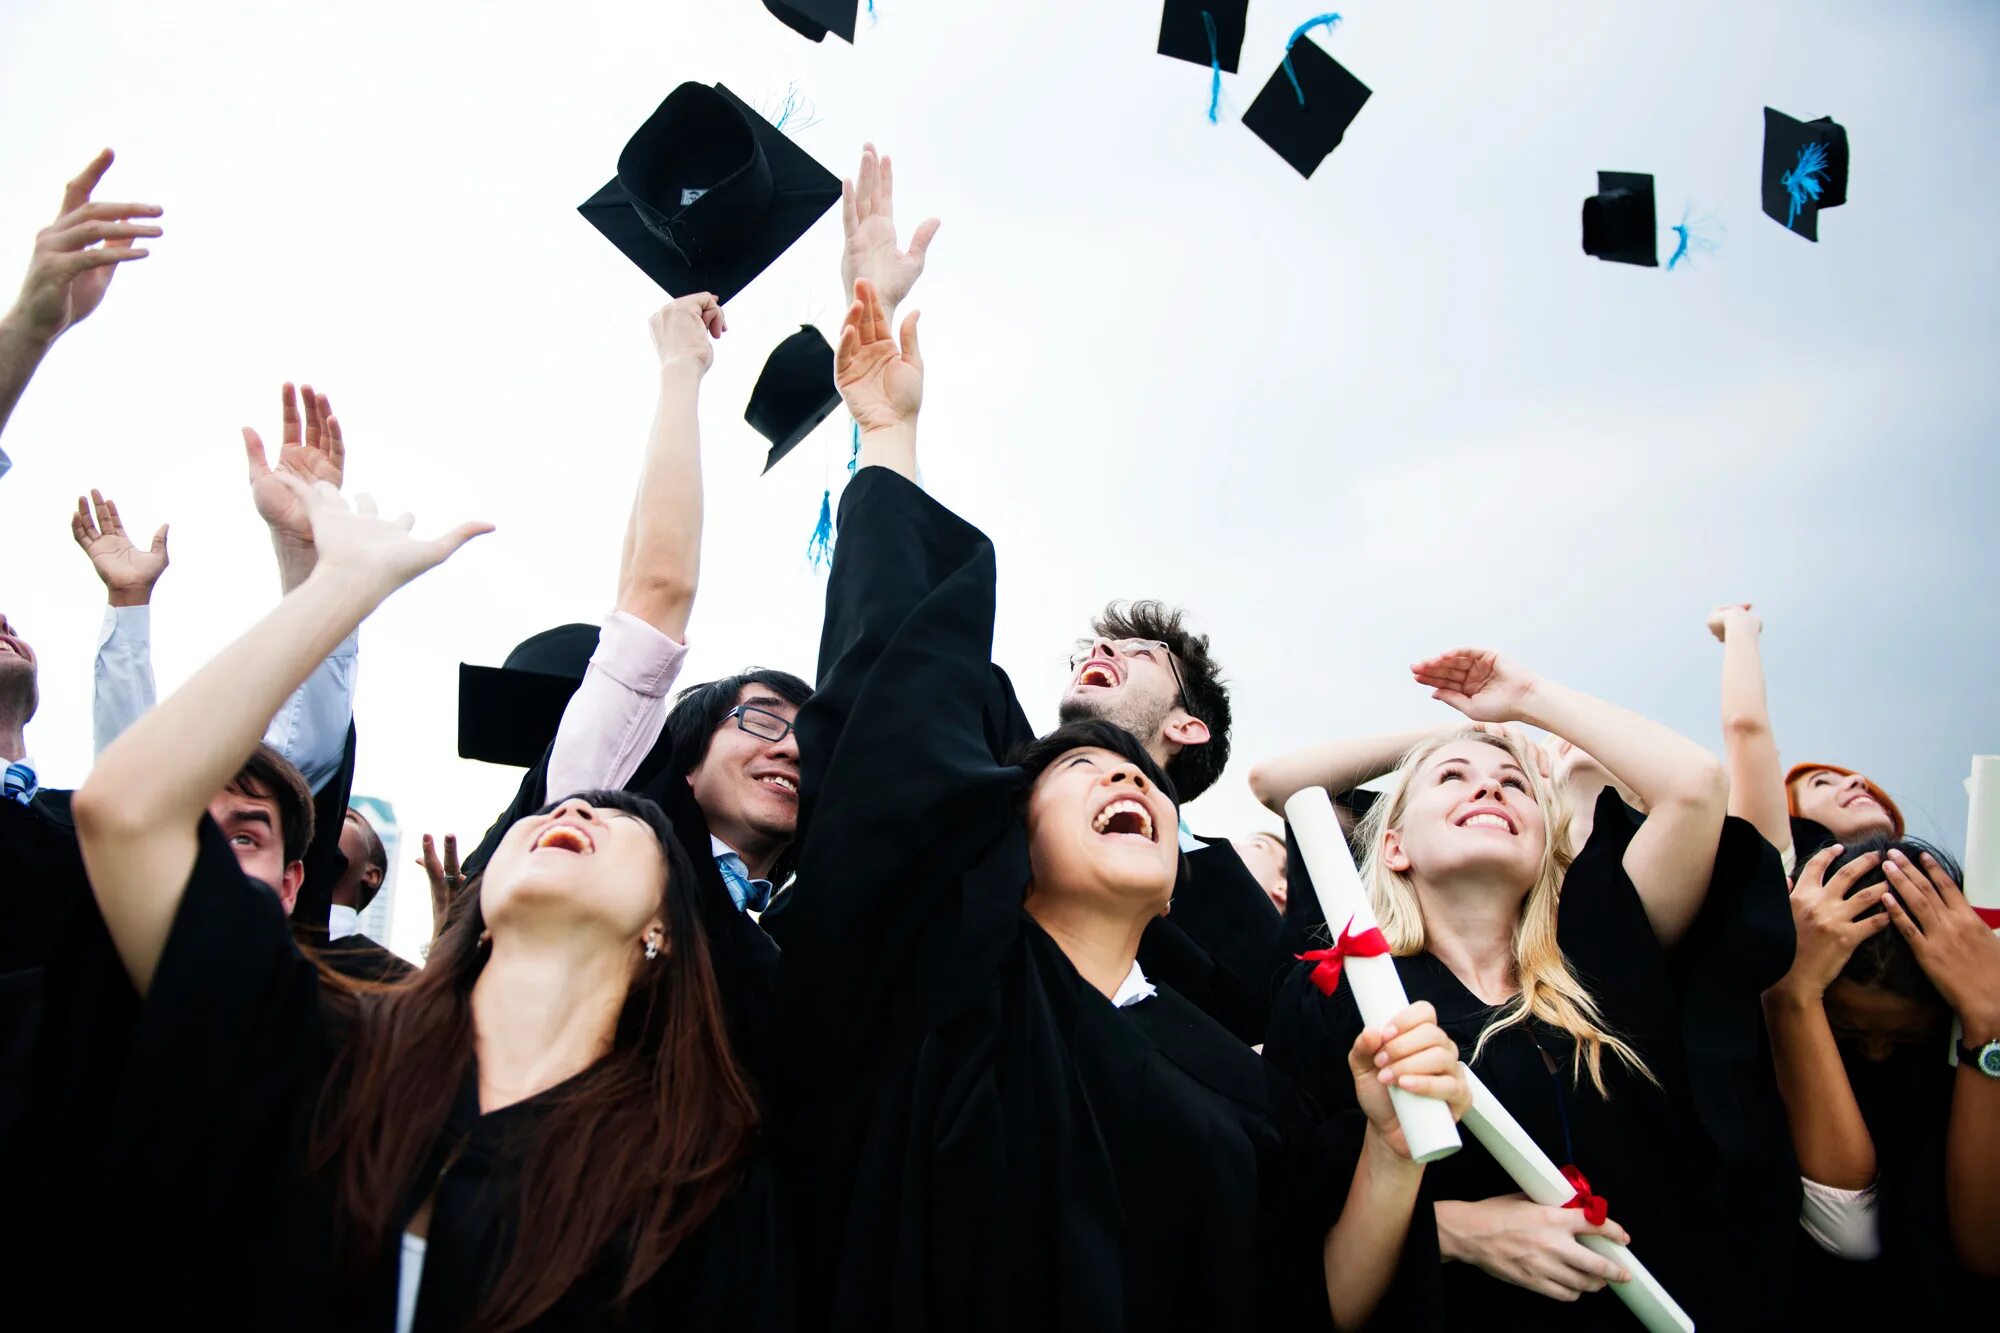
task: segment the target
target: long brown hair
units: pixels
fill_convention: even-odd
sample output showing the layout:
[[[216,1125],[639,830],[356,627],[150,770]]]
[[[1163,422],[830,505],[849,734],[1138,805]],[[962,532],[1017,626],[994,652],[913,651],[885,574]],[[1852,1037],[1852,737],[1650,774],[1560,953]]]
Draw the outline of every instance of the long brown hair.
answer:
[[[619,1300],[638,1291],[738,1182],[760,1131],[757,1099],[731,1048],[705,934],[690,898],[693,868],[657,804],[627,792],[580,792],[589,804],[634,815],[653,827],[668,866],[661,911],[668,930],[665,957],[636,967],[608,1052],[554,1099],[522,1147],[519,1236],[534,1235],[533,1252],[511,1255],[470,1325],[496,1333],[523,1327],[547,1310],[617,1244],[629,1255]],[[487,957],[477,881],[462,891],[424,969],[408,984],[353,987],[354,1029],[336,1064],[314,1128],[313,1161],[334,1186],[337,1260],[351,1281],[378,1270],[475,1055],[470,993]]]

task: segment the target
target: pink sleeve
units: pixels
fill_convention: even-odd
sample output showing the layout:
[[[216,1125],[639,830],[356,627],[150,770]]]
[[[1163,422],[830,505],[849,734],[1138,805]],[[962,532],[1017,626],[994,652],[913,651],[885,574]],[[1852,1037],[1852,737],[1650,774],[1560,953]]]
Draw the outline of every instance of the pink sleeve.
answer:
[[[669,693],[681,667],[687,648],[644,621],[625,612],[613,611],[605,620],[597,647],[582,682],[565,709],[548,764],[546,794],[552,800],[581,790],[622,788],[663,733]]]

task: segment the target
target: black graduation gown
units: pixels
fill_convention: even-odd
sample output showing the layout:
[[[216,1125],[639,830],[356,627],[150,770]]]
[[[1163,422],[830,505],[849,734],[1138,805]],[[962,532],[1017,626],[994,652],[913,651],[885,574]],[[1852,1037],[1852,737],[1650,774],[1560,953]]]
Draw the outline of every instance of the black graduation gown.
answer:
[[[360,981],[374,983],[394,983],[414,976],[417,970],[412,964],[370,937],[357,933],[317,946],[316,950],[321,961],[338,974]]]
[[[828,596],[817,693],[798,718],[803,767],[799,869],[778,986],[794,1042],[782,1091],[797,1155],[806,1306],[835,1330],[1073,1330],[1078,1333],[1314,1327],[1328,1322],[1318,1247],[1344,1196],[1363,1127],[1358,1112],[1317,1123],[1288,1082],[1171,988],[1122,1011],[1089,985],[1021,906],[1029,868],[1018,771],[1001,764],[1016,703],[990,661],[995,565],[988,540],[896,473],[869,467],[848,486]],[[1409,1249],[1419,1265],[1434,1234],[1420,1214]]]
[[[1946,1139],[1956,1071],[1945,1062],[1942,1033],[1937,1044],[1911,1048],[1876,1064],[1843,1046],[1842,1057],[1877,1153],[1876,1207],[1882,1253],[1871,1261],[1844,1260],[1826,1253],[1800,1227],[1796,1232],[1798,1259],[1794,1274],[1795,1326],[1801,1329],[1856,1328],[1969,1329],[1991,1321],[2000,1304],[2000,1281],[1975,1278],[1956,1260],[1946,1205]]]
[[[1593,836],[1567,873],[1558,913],[1558,940],[1565,957],[1597,1002],[1605,1025],[1638,1051],[1662,1086],[1652,1085],[1607,1053],[1603,1065],[1609,1096],[1600,1098],[1586,1076],[1574,1086],[1567,1076],[1573,1044],[1562,1031],[1533,1020],[1496,1033],[1472,1068],[1554,1161],[1579,1167],[1633,1238],[1634,1251],[1704,1330],[1784,1326],[1788,1265],[1798,1202],[1796,1172],[1762,1035],[1760,995],[1789,965],[1792,946],[1783,878],[1770,846],[1740,819],[1726,821],[1709,894],[1695,925],[1672,953],[1660,946],[1621,862],[1638,818],[1608,789],[1599,800]],[[1286,980],[1274,1011],[1265,1054],[1330,1105],[1352,1103],[1344,1058],[1362,1024],[1345,978],[1331,997],[1320,995],[1302,964]],[[1635,1326],[1608,1290],[1562,1304],[1490,1276],[1468,1263],[1443,1268],[1443,1295],[1452,1328],[1591,1329]],[[1438,959],[1426,952],[1396,962],[1411,1001],[1429,1000],[1462,1053],[1469,1055],[1492,1014]],[[1518,1192],[1515,1184],[1468,1133],[1461,1152],[1429,1167],[1428,1188],[1435,1198],[1474,1200]],[[1311,882],[1294,859],[1290,899],[1312,898]]]
[[[91,1190],[98,1207],[78,1241],[87,1254],[118,1256],[112,1306],[145,1313],[147,1326],[265,1329],[309,1326],[376,1331],[393,1329],[397,1270],[395,1241],[366,1282],[335,1281],[331,1268],[331,1204],[328,1189],[307,1168],[308,1133],[345,1025],[328,1008],[317,971],[298,949],[271,894],[243,876],[219,829],[204,819],[198,858],[149,993]],[[610,1254],[532,1327],[553,1330],[708,1327],[786,1330],[795,1325],[789,1227],[773,1169],[759,1157],[738,1189],[633,1299],[622,1321],[609,1309],[623,1268]],[[563,1090],[562,1085],[492,1114],[479,1115],[474,1073],[404,1207],[407,1217],[436,1188],[415,1328],[422,1333],[460,1328],[502,1265],[534,1250],[514,1244],[520,1135]]]

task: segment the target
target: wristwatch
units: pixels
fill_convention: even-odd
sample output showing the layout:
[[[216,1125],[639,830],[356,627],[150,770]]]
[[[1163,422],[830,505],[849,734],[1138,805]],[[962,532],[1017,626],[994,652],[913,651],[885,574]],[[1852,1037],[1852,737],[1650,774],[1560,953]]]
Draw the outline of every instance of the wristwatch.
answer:
[[[1976,1048],[1962,1041],[1957,1049],[1960,1063],[1969,1065],[1987,1078],[2000,1079],[2000,1039],[1994,1039]]]

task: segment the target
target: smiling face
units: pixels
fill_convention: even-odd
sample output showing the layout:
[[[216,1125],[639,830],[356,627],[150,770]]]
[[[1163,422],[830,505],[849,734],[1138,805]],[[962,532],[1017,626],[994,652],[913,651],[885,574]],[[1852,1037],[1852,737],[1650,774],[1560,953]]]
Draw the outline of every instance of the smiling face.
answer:
[[[1126,640],[1119,646],[1100,636],[1093,641],[1075,668],[1057,713],[1063,724],[1092,718],[1113,723],[1138,737],[1157,761],[1164,763],[1182,746],[1206,743],[1208,728],[1187,712],[1167,649]]]
[[[1407,801],[1397,826],[1383,831],[1382,859],[1388,870],[1419,876],[1434,884],[1461,874],[1495,876],[1518,883],[1524,895],[1536,882],[1546,846],[1546,819],[1536,797],[1532,779],[1506,748],[1473,740],[1457,740],[1430,754],[1410,777]]]
[[[710,737],[707,753],[687,777],[695,798],[714,834],[748,858],[759,848],[789,844],[797,830],[799,765],[796,732],[789,732],[776,742],[742,727],[737,717],[725,717]],[[739,691],[737,705],[755,708],[791,724],[796,718],[798,708],[755,682]],[[747,718],[752,727],[766,727],[769,720],[753,714]]]
[[[654,829],[644,820],[613,808],[595,806],[573,796],[544,813],[521,819],[510,828],[489,861],[479,889],[481,913],[497,941],[512,931],[534,929],[553,921],[564,931],[591,931],[623,945],[649,937],[664,945],[663,896],[667,888],[667,863]]]
[[[1030,902],[1041,896],[1089,899],[1096,908],[1124,909],[1146,917],[1166,912],[1178,874],[1178,816],[1174,802],[1129,761],[1111,750],[1088,747],[1064,751],[1036,779],[1026,807],[1031,866]]]
[[[0,614],[0,723],[23,727],[32,718],[38,706],[38,662],[33,650],[4,616]]]
[[[1841,842],[1850,843],[1873,834],[1891,834],[1895,827],[1889,811],[1869,792],[1867,779],[1861,774],[1842,775],[1825,769],[1817,769],[1803,774],[1792,783],[1791,794],[1798,814],[1825,827]]]

